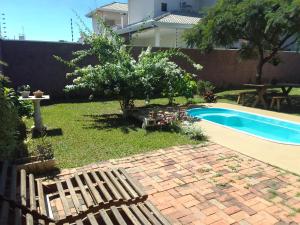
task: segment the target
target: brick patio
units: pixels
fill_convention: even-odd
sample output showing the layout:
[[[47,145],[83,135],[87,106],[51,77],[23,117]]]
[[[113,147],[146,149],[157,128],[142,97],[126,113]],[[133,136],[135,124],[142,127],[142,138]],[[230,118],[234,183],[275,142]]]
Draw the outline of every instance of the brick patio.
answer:
[[[89,165],[85,167],[63,171],[59,176],[66,177],[75,171],[88,170],[92,168],[123,167],[145,187],[150,199],[173,224],[211,224],[216,225],[237,224],[246,225],[250,224],[261,225],[274,224],[278,225],[291,224],[300,224],[300,178],[297,176],[249,157],[243,155],[216,144],[211,143],[206,146],[188,146],[174,147],[136,156]]]

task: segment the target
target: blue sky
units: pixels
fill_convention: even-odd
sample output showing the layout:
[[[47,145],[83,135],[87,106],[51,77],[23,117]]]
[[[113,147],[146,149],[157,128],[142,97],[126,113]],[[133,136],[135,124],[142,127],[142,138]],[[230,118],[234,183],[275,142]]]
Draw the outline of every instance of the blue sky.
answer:
[[[71,36],[70,19],[73,18],[74,36],[74,40],[77,41],[79,37],[79,30],[77,25],[78,21],[74,12],[75,11],[85,22],[85,24],[91,27],[91,20],[85,17],[88,12],[94,9],[98,6],[112,2],[114,0],[0,0],[0,13],[5,13],[6,20],[7,34],[8,38],[11,39],[18,38],[19,33],[22,33],[22,27],[24,27],[25,35],[27,40],[36,40],[55,41],[62,40],[71,41]],[[118,2],[128,2],[125,0],[121,0]]]

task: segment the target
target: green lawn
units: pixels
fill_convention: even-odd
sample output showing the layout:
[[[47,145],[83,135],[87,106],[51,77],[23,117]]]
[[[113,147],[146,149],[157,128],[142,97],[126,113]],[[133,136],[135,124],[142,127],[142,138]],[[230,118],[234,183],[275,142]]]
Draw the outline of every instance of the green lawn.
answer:
[[[161,130],[155,131],[146,131],[140,128],[142,125],[134,121],[126,121],[121,117],[119,103],[116,101],[108,101],[104,102],[70,103],[59,103],[52,105],[42,107],[42,113],[44,122],[48,127],[50,131],[47,139],[52,143],[55,150],[55,155],[59,168],[71,168],[85,165],[94,162],[127,156],[167,147],[178,145],[200,143],[192,140],[185,136],[172,131]],[[41,141],[37,139],[31,139],[29,142],[29,149],[33,149],[35,145]],[[154,104],[167,104],[167,99],[158,99],[150,102]],[[32,120],[27,120],[27,126],[29,127],[33,124]],[[176,98],[178,103],[184,102],[184,98]],[[143,105],[143,101],[137,101],[137,105]]]
[[[125,120],[121,117],[119,103],[116,101],[104,101],[102,102],[88,102],[58,103],[48,106],[42,107],[42,111],[44,122],[48,127],[50,131],[47,139],[52,143],[55,150],[55,155],[59,168],[70,168],[85,165],[90,163],[114,158],[118,158],[135,154],[172,146],[186,144],[196,144],[197,142],[191,140],[187,137],[172,131],[161,130],[153,131],[146,131],[140,128],[142,125],[134,121]],[[219,98],[219,102],[223,102],[235,104],[238,95],[241,90],[232,90],[218,93]],[[282,108],[283,112],[298,115],[300,116],[300,101],[294,103],[291,108],[287,107]],[[33,149],[35,145],[39,143],[40,139],[31,139],[29,142],[29,149]],[[153,104],[167,104],[167,99],[157,99],[150,102]],[[300,96],[300,88],[292,90],[291,97]],[[176,98],[176,103],[185,103],[185,98]],[[142,106],[145,101],[136,101],[136,105]],[[33,124],[32,120],[27,120],[28,128]],[[204,101],[201,98],[196,98],[195,103]]]

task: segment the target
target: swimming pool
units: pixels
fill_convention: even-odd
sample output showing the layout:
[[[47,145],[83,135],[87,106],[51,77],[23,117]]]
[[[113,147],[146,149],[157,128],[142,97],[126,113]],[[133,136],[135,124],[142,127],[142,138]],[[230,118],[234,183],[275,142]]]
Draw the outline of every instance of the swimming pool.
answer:
[[[234,110],[222,108],[195,108],[187,111],[188,116],[199,118],[205,120],[246,133],[252,135],[268,140],[285,144],[300,145],[300,123],[296,123],[288,121],[256,114],[250,113]]]

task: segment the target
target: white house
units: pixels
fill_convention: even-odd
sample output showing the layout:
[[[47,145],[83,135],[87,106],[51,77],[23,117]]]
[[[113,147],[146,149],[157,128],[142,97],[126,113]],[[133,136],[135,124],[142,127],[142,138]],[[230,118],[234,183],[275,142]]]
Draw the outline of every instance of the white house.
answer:
[[[110,21],[115,18],[114,22],[111,23],[118,34],[129,37],[131,44],[137,46],[146,46],[150,45],[156,47],[186,47],[186,42],[182,39],[182,35],[185,30],[190,28],[201,20],[201,10],[214,4],[217,0],[128,0],[128,4],[114,2],[110,4],[100,7],[87,15],[93,19],[94,32],[101,32],[97,29],[95,17],[100,15],[105,21]],[[117,23],[123,20],[123,24]],[[110,16],[113,12],[114,17]]]
[[[101,31],[101,27],[99,27],[99,18],[101,18],[107,25],[111,26],[113,30],[116,30],[121,29],[127,26],[128,24],[128,5],[127,3],[123,3],[113,2],[113,3],[105,5],[102,6],[88,13],[86,16],[92,19],[93,29],[95,33],[100,33]]]

